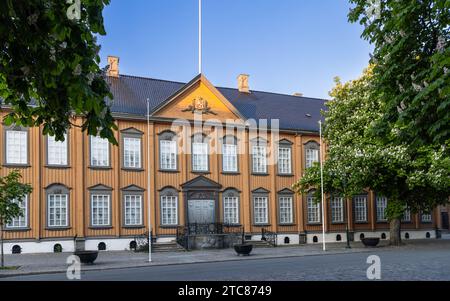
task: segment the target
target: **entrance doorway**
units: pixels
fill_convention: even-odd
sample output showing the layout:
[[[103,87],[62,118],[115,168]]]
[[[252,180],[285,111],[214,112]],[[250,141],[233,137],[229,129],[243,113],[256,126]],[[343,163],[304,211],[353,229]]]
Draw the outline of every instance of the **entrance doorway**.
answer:
[[[188,220],[190,224],[196,223],[201,224],[207,224],[214,223],[215,219],[215,200],[188,200]]]
[[[449,225],[449,213],[447,212],[441,212],[442,222],[442,228],[445,229],[450,230]]]

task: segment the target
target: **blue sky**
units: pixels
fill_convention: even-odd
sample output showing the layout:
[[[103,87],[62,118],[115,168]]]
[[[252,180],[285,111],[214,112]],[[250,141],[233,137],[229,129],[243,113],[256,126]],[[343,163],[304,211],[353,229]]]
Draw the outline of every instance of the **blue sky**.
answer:
[[[300,92],[309,97],[329,98],[328,92],[333,86],[333,77],[340,76],[344,81],[358,77],[367,65],[372,47],[360,37],[363,28],[358,24],[348,24],[347,16],[350,6],[347,0],[203,0],[203,73],[215,86],[236,87],[238,74],[245,73],[250,74],[250,89],[289,94]],[[187,82],[198,74],[198,0],[112,0],[110,5],[105,9],[104,14],[107,36],[100,37],[102,65],[106,65],[106,55],[116,55],[120,57],[120,73],[125,74]]]

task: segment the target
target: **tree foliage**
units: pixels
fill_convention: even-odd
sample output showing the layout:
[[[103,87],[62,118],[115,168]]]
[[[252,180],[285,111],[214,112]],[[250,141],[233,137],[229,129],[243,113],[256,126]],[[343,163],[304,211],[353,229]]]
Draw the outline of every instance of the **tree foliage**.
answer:
[[[405,209],[409,207],[413,212],[428,211],[437,205],[447,203],[450,190],[450,160],[444,147],[424,146],[419,147],[406,143],[399,143],[396,128],[387,133],[379,131],[379,125],[385,111],[384,94],[376,94],[376,85],[374,77],[374,66],[370,66],[360,78],[343,84],[337,78],[336,85],[330,93],[333,99],[327,102],[327,111],[323,113],[325,117],[324,137],[328,147],[327,159],[324,163],[324,191],[329,194],[350,197],[360,193],[365,189],[369,189],[388,198],[387,218],[391,221],[400,219]],[[313,188],[320,187],[320,168],[318,164],[311,168],[307,169],[303,177],[293,186],[298,193],[304,193]],[[320,189],[317,189],[317,197],[320,197]]]
[[[450,0],[408,0],[404,1],[392,0],[349,0],[354,6],[349,15],[349,21],[354,22],[359,21],[365,28],[361,36],[370,41],[374,46],[372,61],[375,65],[373,79],[375,93],[383,95],[384,110],[377,129],[385,135],[390,135],[390,130],[395,129],[395,137],[398,141],[413,144],[418,147],[432,144],[446,147],[448,152],[450,137]]]
[[[82,129],[93,135],[100,134],[103,138],[107,138],[113,143],[117,143],[112,132],[116,128],[108,104],[108,98],[113,99],[99,65],[100,59],[98,53],[100,48],[96,42],[96,34],[105,35],[102,13],[104,6],[109,4],[109,0],[74,0],[70,1],[50,0],[2,0],[0,4],[0,104],[11,107],[12,111],[4,120],[7,125],[14,123],[28,127],[42,125],[44,134],[55,135],[58,140],[64,140],[64,134],[72,125],[72,117],[79,115],[85,116]]]
[[[32,192],[32,187],[28,184],[24,184],[20,182],[21,178],[21,174],[16,169],[4,177],[0,177],[0,235],[1,267],[5,266],[4,265],[3,237],[4,226],[11,222],[15,218],[22,216],[22,212],[19,206],[24,200],[25,196]]]

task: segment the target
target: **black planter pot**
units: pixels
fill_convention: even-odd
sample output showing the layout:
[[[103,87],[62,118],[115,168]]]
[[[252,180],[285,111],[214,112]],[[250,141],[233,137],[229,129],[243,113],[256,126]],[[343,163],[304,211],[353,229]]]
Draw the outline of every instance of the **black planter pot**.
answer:
[[[380,238],[370,237],[365,238],[361,239],[362,243],[367,247],[374,247],[378,245],[380,240]]]
[[[253,245],[249,244],[238,244],[233,246],[238,255],[249,256],[253,248]]]
[[[75,251],[74,254],[80,258],[81,263],[86,264],[93,264],[96,259],[97,259],[98,255],[98,251]]]

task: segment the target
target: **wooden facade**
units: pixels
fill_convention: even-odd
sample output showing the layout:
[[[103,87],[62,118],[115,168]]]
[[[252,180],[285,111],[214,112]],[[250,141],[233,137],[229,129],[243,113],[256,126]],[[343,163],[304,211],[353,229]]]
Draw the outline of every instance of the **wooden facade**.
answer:
[[[73,240],[106,239],[131,239],[148,231],[148,203],[152,204],[150,210],[153,236],[158,239],[175,237],[177,227],[166,227],[161,225],[160,191],[166,187],[174,187],[178,192],[178,219],[180,226],[186,223],[186,209],[182,185],[199,177],[205,177],[220,185],[217,222],[223,221],[222,193],[231,187],[239,192],[239,221],[248,235],[259,235],[263,227],[282,236],[297,237],[302,234],[310,235],[321,234],[322,224],[308,224],[307,219],[306,196],[293,194],[293,222],[287,226],[279,224],[278,200],[279,192],[288,190],[303,175],[305,168],[305,145],[312,140],[319,144],[318,133],[299,131],[280,131],[276,141],[268,134],[268,145],[273,147],[282,139],[292,144],[292,174],[279,176],[276,164],[269,164],[267,174],[259,175],[252,173],[250,149],[251,134],[248,128],[234,131],[238,140],[238,172],[231,174],[222,172],[222,158],[220,152],[209,153],[209,170],[204,173],[193,172],[190,152],[180,152],[177,157],[178,167],[176,171],[162,171],[159,165],[159,135],[167,131],[175,131],[179,140],[189,142],[196,130],[191,123],[188,130],[172,126],[173,119],[182,118],[192,123],[194,114],[186,109],[199,97],[207,100],[208,109],[215,114],[202,114],[203,120],[213,118],[221,122],[243,119],[239,113],[203,76],[197,81],[175,95],[151,114],[149,126],[145,118],[129,115],[117,114],[116,121],[118,129],[115,133],[119,146],[110,145],[110,166],[106,168],[95,168],[90,166],[90,138],[77,127],[72,127],[68,133],[68,165],[63,167],[47,166],[46,161],[47,154],[46,139],[39,127],[27,129],[29,161],[25,166],[12,166],[5,164],[4,154],[0,174],[4,175],[16,168],[22,172],[24,182],[33,184],[33,191],[29,197],[28,228],[18,230],[10,229],[6,231],[5,239],[12,242]],[[47,227],[46,188],[59,184],[69,188],[69,226],[61,228]],[[90,226],[90,189],[99,185],[111,188],[111,225],[103,228]],[[123,190],[131,186],[143,189],[143,227],[126,227],[123,223]],[[349,230],[356,233],[388,232],[389,226],[386,222],[377,222],[376,215],[375,192],[368,192],[368,217],[365,223],[354,223],[352,199],[345,202]],[[142,132],[142,169],[130,170],[123,168],[122,140],[123,130],[132,129]],[[267,225],[259,226],[253,222],[252,192],[259,189],[268,190],[269,202],[269,219]],[[440,216],[435,210],[431,223],[422,223],[418,215],[414,215],[410,222],[402,224],[402,230],[421,230],[430,231],[436,227]],[[345,233],[346,223],[333,224],[330,220],[330,205],[328,197],[325,206],[325,228],[330,237],[335,233]],[[212,127],[206,129],[210,150],[219,145],[224,131]],[[0,145],[5,146],[5,126],[1,124]],[[73,121],[78,125],[82,124],[84,118],[80,117]],[[5,108],[0,114],[2,119],[7,112]],[[322,145],[320,153],[323,159],[324,153]],[[150,178],[148,187],[148,173]]]

